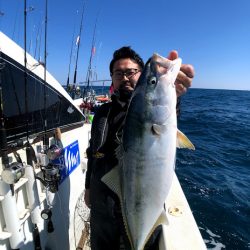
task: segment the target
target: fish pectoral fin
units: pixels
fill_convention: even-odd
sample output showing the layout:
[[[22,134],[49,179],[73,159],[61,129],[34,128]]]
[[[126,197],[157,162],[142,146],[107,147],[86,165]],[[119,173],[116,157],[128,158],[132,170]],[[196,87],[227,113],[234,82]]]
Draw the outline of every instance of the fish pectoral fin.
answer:
[[[104,182],[113,192],[117,194],[120,200],[121,200],[121,188],[120,179],[119,170],[119,166],[117,166],[115,167],[101,178],[102,182]]]
[[[195,148],[191,141],[188,139],[186,135],[179,130],[177,130],[177,148],[189,148],[187,149],[195,150]]]
[[[166,131],[166,126],[164,125],[153,124],[151,130],[153,134],[158,136],[162,134]]]

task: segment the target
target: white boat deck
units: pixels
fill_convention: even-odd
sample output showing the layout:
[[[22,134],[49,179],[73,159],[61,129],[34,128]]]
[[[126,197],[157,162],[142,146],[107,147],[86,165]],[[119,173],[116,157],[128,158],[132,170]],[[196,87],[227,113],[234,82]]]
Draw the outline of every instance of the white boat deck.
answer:
[[[188,203],[176,175],[174,175],[173,183],[172,184],[169,195],[165,204],[166,211],[169,224],[163,226],[163,233],[165,240],[161,239],[161,249],[180,250],[200,250],[207,249],[201,235]]]

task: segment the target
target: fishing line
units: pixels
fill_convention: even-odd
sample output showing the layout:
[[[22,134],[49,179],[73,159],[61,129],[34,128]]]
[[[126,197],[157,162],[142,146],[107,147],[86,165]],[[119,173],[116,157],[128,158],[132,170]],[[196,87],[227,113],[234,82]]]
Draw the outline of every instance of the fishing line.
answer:
[[[36,58],[37,51],[37,47],[39,47],[39,49],[41,48],[37,45],[39,45],[39,39],[41,38],[38,38],[42,35],[40,35],[40,31],[42,24],[38,26],[37,29],[36,41],[34,53],[34,58]],[[39,61],[39,56],[38,59],[37,61]]]
[[[13,41],[14,39],[14,38],[16,27],[17,20],[18,14],[19,12],[18,7],[17,7],[14,20],[14,26],[12,36]]]
[[[41,65],[42,64],[41,61],[42,61],[41,58],[41,46],[42,42],[40,41],[42,40],[43,26],[44,22],[41,23],[41,28],[40,32],[39,41],[38,56],[37,59],[38,57],[38,61]]]
[[[29,44],[28,53],[31,53],[32,45],[32,39],[33,41],[32,34],[36,33],[35,32],[35,25],[32,23],[34,23],[33,19],[34,20],[32,17],[30,23],[31,23],[30,28],[29,34],[31,34],[30,37]],[[32,6],[30,6],[29,8],[28,6],[27,12],[31,12],[35,10],[36,9]]]

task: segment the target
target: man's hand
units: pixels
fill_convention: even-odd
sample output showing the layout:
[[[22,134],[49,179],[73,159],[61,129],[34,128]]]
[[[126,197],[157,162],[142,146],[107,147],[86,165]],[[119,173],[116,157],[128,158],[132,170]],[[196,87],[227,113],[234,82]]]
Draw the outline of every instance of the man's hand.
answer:
[[[188,88],[192,85],[192,81],[195,74],[195,72],[193,66],[189,64],[182,64],[179,72],[175,82],[176,88],[177,97],[178,97],[186,93]],[[178,52],[173,50],[173,51],[170,52],[167,59],[174,60],[178,58]]]
[[[90,189],[85,189],[84,199],[85,203],[88,208],[91,208],[90,199]]]

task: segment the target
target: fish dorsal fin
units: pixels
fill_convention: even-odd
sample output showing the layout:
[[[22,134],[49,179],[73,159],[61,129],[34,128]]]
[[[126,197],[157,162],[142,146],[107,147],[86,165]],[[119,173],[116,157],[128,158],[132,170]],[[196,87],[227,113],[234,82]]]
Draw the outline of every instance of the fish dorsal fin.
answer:
[[[187,138],[185,134],[184,134],[179,130],[177,130],[177,148],[187,148],[193,150],[195,150],[195,148],[191,141]]]
[[[133,247],[131,235],[125,218],[124,207],[122,197],[122,189],[120,179],[120,167],[119,165],[115,167],[111,170],[111,171],[104,175],[101,179],[114,193],[116,193],[120,201],[121,208],[124,226],[125,226],[125,230],[131,245]]]
[[[166,126],[164,125],[153,124],[151,129],[152,133],[159,136],[159,135],[163,134],[166,130]]]
[[[163,210],[160,215],[156,222],[155,223],[151,230],[147,236],[143,245],[143,249],[142,247],[143,250],[147,242],[155,230],[159,225],[168,225],[169,223],[167,217],[166,212]]]

